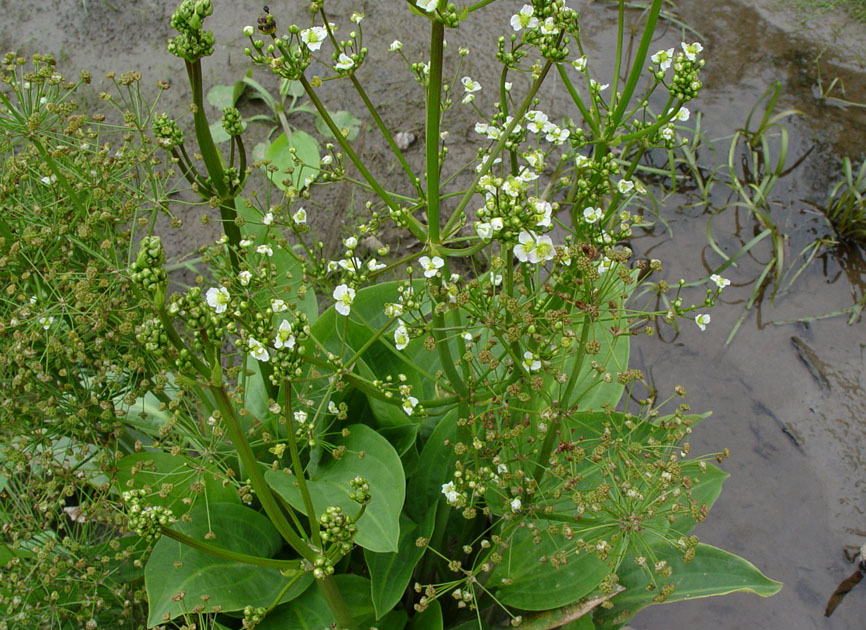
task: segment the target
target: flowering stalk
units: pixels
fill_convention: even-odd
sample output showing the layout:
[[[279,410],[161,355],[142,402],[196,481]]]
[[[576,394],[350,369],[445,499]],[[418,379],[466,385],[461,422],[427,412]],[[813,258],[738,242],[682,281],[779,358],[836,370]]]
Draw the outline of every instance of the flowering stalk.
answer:
[[[318,520],[306,482],[305,471],[300,459],[294,428],[292,410],[292,400],[291,383],[285,382],[284,387],[284,396],[285,416],[288,427],[287,436],[292,464],[299,491],[302,497],[310,526],[310,536],[312,544],[321,550],[322,543],[318,525]]]

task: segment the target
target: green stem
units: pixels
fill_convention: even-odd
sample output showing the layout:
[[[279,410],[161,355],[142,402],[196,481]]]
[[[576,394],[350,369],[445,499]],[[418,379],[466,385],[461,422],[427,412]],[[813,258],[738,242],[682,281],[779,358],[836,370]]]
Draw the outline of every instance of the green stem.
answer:
[[[429,242],[433,244],[440,244],[440,208],[439,185],[440,172],[439,153],[442,79],[444,24],[436,19],[431,22],[430,64],[427,93],[426,130],[426,175],[427,197],[427,219]]]
[[[423,190],[420,184],[419,178],[415,175],[392,136],[386,124],[382,120],[374,106],[360,83],[353,73],[350,78],[357,92],[361,98],[389,146],[419,194],[423,196]]]
[[[211,135],[205,111],[204,102],[201,62],[198,58],[195,62],[186,61],[187,72],[191,88],[195,110],[193,114],[195,132],[199,147],[212,185],[220,196],[226,195],[227,191],[224,180],[224,170],[221,157]]]
[[[358,171],[377,195],[390,209],[396,213],[400,211],[400,207],[369,171],[351,147],[306,78],[303,74],[299,79],[311,101],[345,153],[356,167]],[[426,241],[427,235],[419,222],[409,220],[408,228],[416,238],[422,241]]]
[[[217,372],[211,384],[211,390],[215,398],[228,434],[246,471],[250,478],[250,482],[270,520],[284,538],[297,553],[307,560],[313,562],[317,555],[292,528],[276,501],[266,481],[259,465],[235,414],[233,406],[221,381],[221,369],[217,365]]]
[[[342,630],[358,630],[359,626],[352,616],[332,576],[328,575],[321,579],[317,580],[317,584],[331,611],[335,616],[338,626]]]
[[[614,111],[609,118],[610,123],[606,135],[611,133],[617,128],[630,99],[645,68],[646,59],[662,4],[664,0],[652,0],[647,19],[637,53],[624,89]]]
[[[283,560],[271,558],[263,558],[229,550],[200,541],[181,533],[163,526],[161,529],[162,535],[205,553],[228,560],[257,566],[270,567],[285,570],[289,569],[300,570],[300,560]]]
[[[305,471],[300,459],[294,428],[292,413],[291,383],[287,382],[284,385],[284,396],[285,416],[288,427],[287,433],[293,469],[305,507],[310,528],[310,536],[313,545],[321,549],[322,545],[319,529],[318,519],[314,508],[305,476]]]

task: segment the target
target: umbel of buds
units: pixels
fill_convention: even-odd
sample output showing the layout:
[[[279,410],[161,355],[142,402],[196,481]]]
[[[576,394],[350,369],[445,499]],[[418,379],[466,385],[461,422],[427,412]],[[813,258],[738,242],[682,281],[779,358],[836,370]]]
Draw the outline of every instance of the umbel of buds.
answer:
[[[147,236],[142,239],[139,245],[139,251],[136,259],[131,266],[131,279],[142,288],[146,293],[150,295],[155,306],[160,307],[165,303],[167,291],[167,276],[164,269],[165,255],[161,240],[158,236]]]
[[[234,107],[228,107],[223,110],[221,122],[224,129],[229,136],[239,136],[243,131],[243,123],[239,111]]]
[[[183,0],[171,17],[171,26],[180,33],[168,42],[168,51],[172,54],[191,62],[212,54],[214,49],[214,36],[212,32],[202,30],[203,19],[212,14],[213,10],[211,0]]]
[[[175,519],[170,509],[164,506],[153,506],[144,504],[143,499],[147,494],[143,489],[124,492],[122,498],[126,506],[129,519],[128,523],[129,529],[149,542],[153,542],[161,536],[161,527],[171,524]]]
[[[367,482],[363,477],[358,476],[348,482],[352,490],[349,496],[353,501],[365,506],[371,499],[369,484]]]
[[[152,129],[157,142],[163,149],[168,150],[183,143],[184,137],[182,131],[174,120],[169,118],[167,114],[159,114],[154,117],[152,124]]]
[[[243,611],[244,615],[243,622],[242,622],[244,630],[251,630],[260,624],[264,619],[267,613],[267,609],[263,607],[255,608],[251,606],[246,606]]]
[[[352,548],[352,541],[357,532],[357,526],[353,523],[351,518],[338,506],[329,506],[326,510],[319,518],[322,542],[338,544],[340,553],[344,555],[350,552]]]

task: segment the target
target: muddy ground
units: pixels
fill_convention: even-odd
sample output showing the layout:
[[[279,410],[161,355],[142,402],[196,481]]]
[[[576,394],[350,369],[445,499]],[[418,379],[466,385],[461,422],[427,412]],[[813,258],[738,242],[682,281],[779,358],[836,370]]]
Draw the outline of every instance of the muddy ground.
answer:
[[[844,310],[861,297],[865,288],[863,255],[857,248],[825,252],[787,289],[753,307],[730,344],[724,342],[740,316],[768,251],[762,250],[725,273],[734,281],[712,313],[712,324],[704,334],[691,325],[636,343],[632,364],[645,370],[661,393],[684,384],[693,410],[713,410],[713,417],[702,424],[692,443],[696,451],[713,452],[728,446],[734,454],[725,467],[732,474],[710,518],[698,531],[703,540],[747,557],[771,577],[786,583],[781,593],[768,601],[747,594],[652,608],[640,614],[631,625],[648,630],[682,627],[861,630],[866,587],[855,589],[829,621],[822,616],[826,600],[839,581],[854,570],[843,558],[842,546],[866,541],[866,471],[863,451],[866,446],[866,337],[861,318],[849,327],[845,317],[786,323]],[[865,102],[866,31],[839,13],[810,18],[777,1],[682,0],[679,17],[699,32],[706,49],[705,89],[691,110],[704,113],[703,126],[724,162],[729,138],[772,82],[782,82],[781,106],[802,112],[785,120],[791,135],[788,165],[807,155],[772,191],[773,218],[788,237],[787,254],[792,261],[810,240],[827,232],[815,206],[822,204],[843,154],[860,160],[866,136],[864,109],[840,101]],[[158,79],[173,80],[158,109],[180,113],[189,99],[180,63],[164,51],[173,0],[112,1],[113,8],[97,0],[55,0],[37,3],[0,0],[0,49],[55,53],[66,70],[90,69],[96,77],[110,70],[139,70],[151,94]],[[353,9],[365,12],[364,35],[371,57],[359,73],[386,121],[396,129],[423,133],[422,93],[397,57],[383,51],[395,37],[404,41],[407,57],[420,61],[426,38],[423,21],[413,20],[399,0],[355,2],[331,0],[328,4],[333,20],[346,25]],[[706,226],[712,212],[685,192],[668,198],[662,213],[675,237],[660,228],[633,241],[639,255],[662,258],[668,280],[703,277],[721,261],[707,245]],[[217,33],[216,54],[205,62],[205,83],[230,83],[247,71],[241,29],[259,16],[259,2],[218,2],[208,26]],[[502,0],[448,34],[449,51],[468,44],[473,51],[462,71],[483,82],[499,74],[489,52],[521,1]],[[611,73],[604,60],[611,55],[615,14],[606,3],[573,2],[583,15],[584,45],[601,78]],[[356,218],[363,203],[350,189],[338,187],[309,207],[322,238],[335,242],[343,224]],[[754,235],[754,224],[745,213],[730,207],[713,215],[713,235],[729,253]],[[375,132],[367,130],[356,142],[365,159],[396,189],[402,185]],[[458,108],[449,120],[455,164],[472,155],[472,110]],[[184,210],[186,227],[173,240],[175,252],[187,251],[214,238],[216,225],[203,228],[197,210]],[[282,23],[304,23],[304,2],[273,2],[270,8]],[[362,114],[343,84],[326,86],[325,98]],[[561,87],[544,92],[543,108],[562,115],[569,114]],[[683,36],[674,21],[659,31],[658,48],[676,45]],[[716,210],[733,201],[721,186],[711,195]],[[407,153],[416,168],[423,158],[418,145]],[[388,236],[401,248],[413,244],[397,233]],[[255,77],[271,86],[276,84],[258,69]],[[705,149],[701,158],[708,167],[715,158]],[[493,98],[482,91],[481,108]],[[311,129],[311,120],[296,123]]]

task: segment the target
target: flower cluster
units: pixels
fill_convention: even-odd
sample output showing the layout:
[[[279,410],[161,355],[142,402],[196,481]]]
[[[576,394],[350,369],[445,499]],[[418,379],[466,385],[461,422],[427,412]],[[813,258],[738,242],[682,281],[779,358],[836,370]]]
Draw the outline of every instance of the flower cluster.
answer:
[[[183,0],[171,17],[171,27],[180,33],[168,42],[168,52],[176,56],[191,62],[213,54],[215,38],[212,32],[203,30],[202,25],[203,20],[213,12],[211,0]]]

